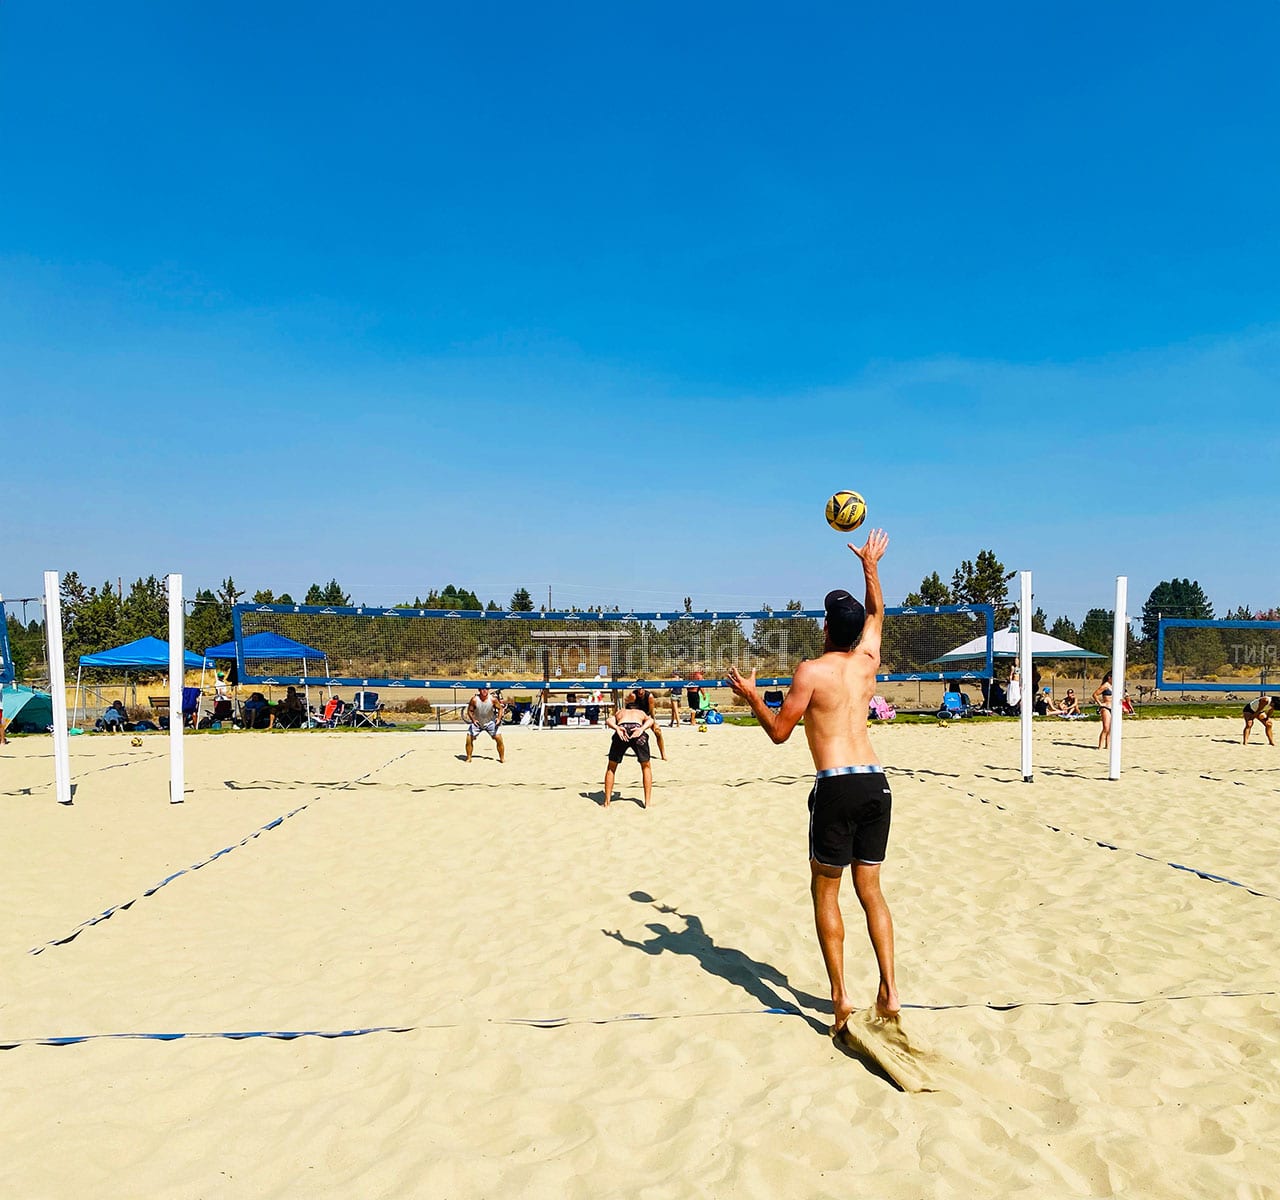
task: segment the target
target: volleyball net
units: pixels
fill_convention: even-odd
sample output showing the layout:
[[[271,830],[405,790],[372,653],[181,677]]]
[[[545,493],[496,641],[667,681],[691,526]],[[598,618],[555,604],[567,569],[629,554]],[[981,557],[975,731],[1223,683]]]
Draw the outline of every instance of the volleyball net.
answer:
[[[574,690],[642,680],[654,687],[677,687],[697,674],[706,686],[723,686],[729,668],[756,673],[761,685],[786,685],[799,661],[823,653],[823,610],[762,610],[746,612],[532,612],[243,604],[233,610],[237,667],[241,683],[382,687],[451,688],[483,682],[501,687]],[[887,608],[882,643],[880,680],[934,680],[990,677],[994,615],[990,605],[960,605],[937,608]],[[963,662],[939,663],[960,642],[973,648]]]
[[[1280,621],[1160,619],[1157,633],[1156,688],[1163,691],[1238,692],[1257,692],[1280,691]]]

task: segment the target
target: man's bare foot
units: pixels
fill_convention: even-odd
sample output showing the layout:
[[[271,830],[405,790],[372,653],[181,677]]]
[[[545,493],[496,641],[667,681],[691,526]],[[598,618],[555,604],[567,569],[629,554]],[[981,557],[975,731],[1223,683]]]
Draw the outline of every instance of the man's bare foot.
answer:
[[[889,1018],[898,1016],[900,1009],[900,1003],[896,990],[890,988],[882,981],[878,989],[875,1007],[877,1015],[883,1018]]]
[[[838,1035],[845,1027],[854,1008],[852,1001],[847,996],[842,999],[833,1001],[834,1017],[834,1022],[831,1032],[833,1036]]]

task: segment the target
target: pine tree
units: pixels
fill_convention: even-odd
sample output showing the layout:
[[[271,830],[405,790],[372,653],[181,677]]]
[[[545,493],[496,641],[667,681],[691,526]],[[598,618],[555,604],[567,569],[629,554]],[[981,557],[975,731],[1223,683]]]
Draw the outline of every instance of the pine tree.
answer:
[[[350,594],[345,593],[335,578],[331,579],[328,584],[322,587],[318,584],[312,584],[305,596],[304,603],[308,605],[319,605],[341,607],[350,606],[352,602]]]
[[[1079,631],[1073,622],[1066,616],[1060,616],[1055,621],[1049,631],[1051,636],[1071,644],[1078,644]]]
[[[1017,572],[1007,571],[991,550],[981,550],[974,561],[965,560],[954,573],[951,588],[953,603],[962,604],[990,603],[995,609],[995,621],[998,628],[1010,620],[1013,608],[1007,603],[1009,582]]]
[[[121,641],[132,641],[149,636],[166,639],[168,635],[168,595],[167,580],[161,580],[152,574],[144,580],[139,578],[132,584],[128,594],[121,603],[118,634]]]
[[[1114,625],[1113,611],[1094,607],[1088,611],[1080,627],[1078,638],[1081,647],[1092,652],[1109,656],[1111,654]]]
[[[1187,579],[1175,579],[1158,583],[1150,594],[1142,609],[1142,637],[1154,644],[1158,634],[1159,617],[1198,620],[1212,620],[1214,616],[1213,606],[1198,582]]]
[[[922,580],[919,591],[908,594],[905,601],[907,607],[935,607],[953,604],[951,590],[945,585],[936,571]]]

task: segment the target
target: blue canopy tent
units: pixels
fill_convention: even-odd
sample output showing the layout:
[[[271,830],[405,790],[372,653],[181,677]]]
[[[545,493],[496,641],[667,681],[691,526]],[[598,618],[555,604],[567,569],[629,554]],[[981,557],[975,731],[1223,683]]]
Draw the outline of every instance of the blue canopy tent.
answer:
[[[307,661],[323,660],[324,664],[323,679],[328,680],[329,670],[326,653],[272,631],[262,631],[246,636],[243,640],[243,656],[245,660],[261,661],[266,660],[289,661],[297,658],[303,667],[298,673],[303,677],[304,700],[309,714],[310,710]],[[205,650],[205,658],[211,660],[237,660],[237,647],[234,640]]]
[[[264,631],[248,635],[243,640],[244,658],[253,660],[276,659],[286,660],[293,659],[309,660],[326,659],[327,655],[321,651],[274,632]],[[236,643],[231,641],[226,643],[206,649],[204,653],[206,659],[237,659]]]
[[[92,654],[80,655],[79,662],[72,725],[76,723],[82,673],[85,668],[112,669],[122,670],[127,675],[130,669],[144,669],[168,671],[170,647],[167,641],[148,636],[120,646]],[[184,663],[187,668],[204,669],[205,659],[191,651],[184,651]]]

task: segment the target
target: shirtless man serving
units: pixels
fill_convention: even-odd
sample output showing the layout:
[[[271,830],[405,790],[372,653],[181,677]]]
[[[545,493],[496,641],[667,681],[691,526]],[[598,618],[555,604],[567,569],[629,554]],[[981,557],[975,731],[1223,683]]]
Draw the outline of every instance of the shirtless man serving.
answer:
[[[880,974],[875,1009],[881,1017],[893,1017],[900,1008],[895,979],[892,918],[880,888],[880,868],[885,856],[891,813],[891,790],[868,738],[866,719],[879,663],[884,607],[877,566],[889,542],[883,530],[872,530],[864,547],[848,546],[861,559],[865,580],[865,607],[844,590],[831,591],[825,599],[824,654],[798,666],[783,705],[776,713],[767,708],[756,688],[754,672],[746,678],[731,668],[727,674],[733,691],[747,701],[763,729],[776,744],[786,741],[801,718],[818,777],[808,800],[811,889],[817,934],[830,983],[835,1022],[832,1033],[842,1031],[854,1007],[844,983],[844,929],[838,891],[845,868],[851,868],[854,889],[863,909]]]

